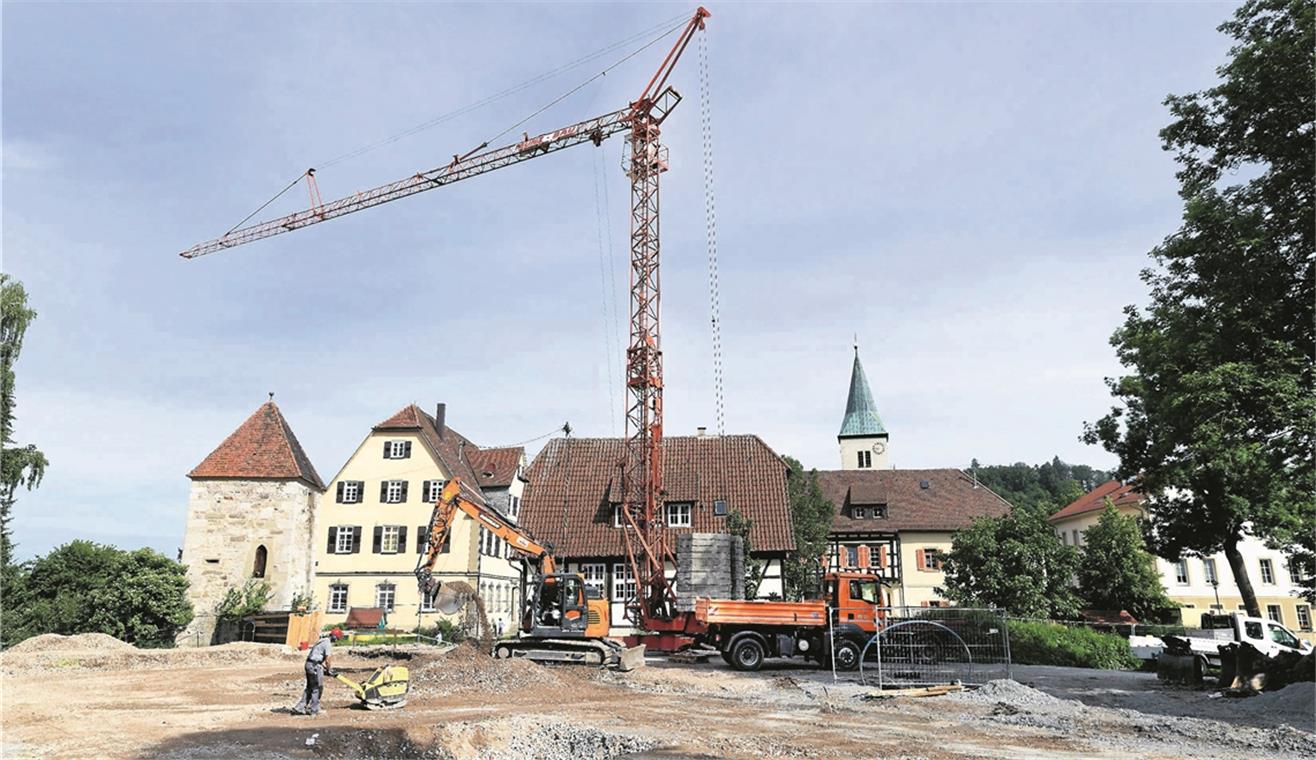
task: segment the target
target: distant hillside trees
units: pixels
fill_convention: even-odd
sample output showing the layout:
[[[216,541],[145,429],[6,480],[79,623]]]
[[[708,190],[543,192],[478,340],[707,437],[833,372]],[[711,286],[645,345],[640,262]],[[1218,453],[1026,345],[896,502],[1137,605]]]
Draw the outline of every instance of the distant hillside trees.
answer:
[[[1072,465],[1064,462],[1057,456],[1049,462],[1039,465],[1029,465],[1022,462],[1006,465],[982,465],[974,458],[968,469],[983,484],[1016,507],[1034,508],[1051,514],[1101,484],[1111,479],[1111,473],[1085,465]]]

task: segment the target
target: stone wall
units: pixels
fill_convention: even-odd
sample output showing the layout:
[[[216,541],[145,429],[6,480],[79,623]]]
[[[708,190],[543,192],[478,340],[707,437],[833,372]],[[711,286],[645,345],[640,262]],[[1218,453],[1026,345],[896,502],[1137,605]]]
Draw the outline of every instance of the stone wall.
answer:
[[[194,479],[191,486],[182,561],[188,567],[189,596],[196,614],[194,621],[178,638],[180,645],[211,643],[215,628],[214,609],[229,588],[240,586],[252,577],[259,546],[266,547],[265,580],[273,589],[269,609],[288,609],[295,594],[310,592],[313,562],[312,527],[320,493],[300,481],[274,480]]]

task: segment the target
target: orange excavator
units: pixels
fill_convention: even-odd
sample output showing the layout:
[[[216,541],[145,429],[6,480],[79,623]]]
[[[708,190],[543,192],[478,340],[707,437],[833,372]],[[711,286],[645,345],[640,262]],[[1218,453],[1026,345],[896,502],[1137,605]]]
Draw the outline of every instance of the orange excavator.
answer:
[[[530,533],[510,523],[497,512],[463,497],[461,480],[454,478],[446,484],[437,500],[429,523],[427,547],[415,570],[420,592],[427,598],[433,598],[442,592],[442,584],[434,575],[435,565],[459,515],[464,514],[505,542],[522,557],[521,597],[524,601],[518,638],[495,641],[493,655],[499,658],[525,657],[534,661],[593,664],[625,671],[644,666],[644,645],[629,647],[607,635],[611,627],[609,602],[585,584],[580,574],[557,572],[552,547],[535,539]]]

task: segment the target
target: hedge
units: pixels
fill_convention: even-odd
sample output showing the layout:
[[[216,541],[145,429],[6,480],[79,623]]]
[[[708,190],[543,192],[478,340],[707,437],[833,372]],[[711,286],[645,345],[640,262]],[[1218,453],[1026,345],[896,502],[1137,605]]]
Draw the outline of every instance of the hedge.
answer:
[[[1141,661],[1132,654],[1128,641],[1121,637],[1083,627],[1069,627],[1054,623],[1036,621],[1008,620],[1010,650],[1013,663],[1033,665],[1051,665],[1120,670],[1140,668]]]

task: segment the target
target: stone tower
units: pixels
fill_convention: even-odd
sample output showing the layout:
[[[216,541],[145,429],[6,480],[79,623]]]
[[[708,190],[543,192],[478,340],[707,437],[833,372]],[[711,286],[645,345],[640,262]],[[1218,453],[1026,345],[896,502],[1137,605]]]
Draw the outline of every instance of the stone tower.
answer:
[[[288,609],[295,594],[310,593],[313,563],[313,520],[324,485],[274,401],[267,401],[187,475],[191,482],[185,539],[181,559],[188,569],[189,593],[197,618],[179,638],[179,644],[211,644],[215,628],[214,608],[229,588],[240,586],[252,578],[262,579],[272,587],[269,609]]]
[[[855,354],[845,414],[838,438],[842,470],[869,469],[889,469],[889,436],[878,415],[864,370],[858,355],[858,347],[855,345]]]

